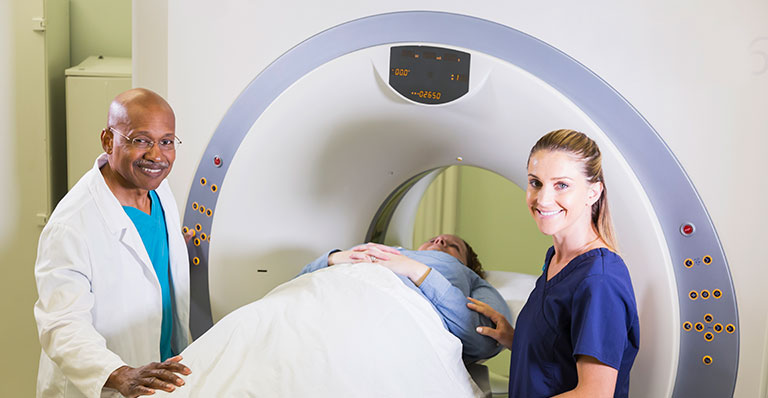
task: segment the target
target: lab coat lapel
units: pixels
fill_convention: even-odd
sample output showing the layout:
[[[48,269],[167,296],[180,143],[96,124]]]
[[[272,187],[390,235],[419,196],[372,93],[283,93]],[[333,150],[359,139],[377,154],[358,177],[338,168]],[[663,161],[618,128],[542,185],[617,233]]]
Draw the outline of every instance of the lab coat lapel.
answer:
[[[142,266],[145,274],[147,278],[154,281],[158,288],[160,287],[159,281],[145,247],[135,227],[128,217],[128,220],[131,224],[122,229],[120,236],[120,240],[132,253],[134,257]]]
[[[143,268],[144,273],[147,278],[154,281],[158,288],[160,285],[148,254],[137,230],[130,218],[126,213],[117,199],[107,185],[100,171],[100,167],[104,165],[107,161],[106,154],[102,154],[95,162],[94,167],[91,171],[93,173],[90,188],[91,193],[96,198],[95,202],[110,232],[118,237],[119,241],[130,251],[136,260]]]
[[[188,278],[184,276],[188,274],[188,257],[186,249],[186,245],[181,236],[176,230],[180,229],[180,224],[176,206],[169,188],[165,180],[158,188],[156,192],[160,201],[164,214],[168,238],[169,254],[169,261],[171,269],[172,282],[176,291],[186,291],[188,284]]]
[[[180,231],[180,221],[177,205],[166,179],[156,190],[164,212],[168,238],[170,267],[174,294],[174,312],[176,317],[174,326],[173,347],[176,353],[186,347],[191,339],[188,328],[189,322],[189,258],[186,244]]]

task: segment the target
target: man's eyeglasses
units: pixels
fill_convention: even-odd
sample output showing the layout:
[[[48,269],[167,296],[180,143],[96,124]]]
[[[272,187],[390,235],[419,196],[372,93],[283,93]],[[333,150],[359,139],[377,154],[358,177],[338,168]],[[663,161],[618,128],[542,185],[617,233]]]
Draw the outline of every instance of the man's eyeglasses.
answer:
[[[128,143],[135,148],[143,150],[150,150],[156,143],[160,149],[166,151],[175,150],[176,146],[182,144],[182,142],[179,138],[175,136],[172,138],[163,138],[156,142],[143,137],[130,138],[113,127],[108,127],[107,129],[125,138]]]

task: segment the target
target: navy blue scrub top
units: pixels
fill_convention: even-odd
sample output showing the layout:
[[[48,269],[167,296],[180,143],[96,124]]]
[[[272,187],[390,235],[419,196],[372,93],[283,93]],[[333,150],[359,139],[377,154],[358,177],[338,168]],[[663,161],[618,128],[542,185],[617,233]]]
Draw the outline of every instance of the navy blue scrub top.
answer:
[[[555,253],[552,246],[547,253],[544,269],[517,320],[511,353],[509,397],[549,397],[574,389],[578,382],[576,365],[577,355],[588,355],[619,371],[614,397],[627,397],[629,389],[629,373],[639,348],[639,323],[635,298],[628,270],[620,256],[605,248],[593,249],[574,258],[556,275],[550,280],[546,280],[548,266]]]

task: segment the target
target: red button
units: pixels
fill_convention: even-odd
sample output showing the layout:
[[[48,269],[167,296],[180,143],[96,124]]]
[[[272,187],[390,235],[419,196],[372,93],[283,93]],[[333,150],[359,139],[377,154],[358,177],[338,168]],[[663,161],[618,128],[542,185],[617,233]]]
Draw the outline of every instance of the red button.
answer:
[[[686,223],[682,225],[681,224],[680,230],[681,234],[685,236],[691,236],[694,232],[695,234],[695,226],[691,223]]]
[[[213,162],[216,167],[221,166],[222,161],[220,157],[219,156],[215,156],[213,159]]]

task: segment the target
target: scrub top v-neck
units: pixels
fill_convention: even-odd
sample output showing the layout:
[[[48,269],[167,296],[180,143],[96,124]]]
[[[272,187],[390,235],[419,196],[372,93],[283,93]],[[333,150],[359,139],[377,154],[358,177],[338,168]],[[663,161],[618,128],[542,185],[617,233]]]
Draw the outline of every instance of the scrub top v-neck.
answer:
[[[555,252],[552,246],[547,253],[544,269],[517,320],[511,353],[509,397],[548,397],[574,389],[578,382],[576,366],[577,355],[588,355],[619,371],[614,397],[628,397],[629,373],[639,347],[639,324],[634,294],[628,270],[620,256],[605,248],[593,249],[574,258],[557,274],[546,281],[548,267]]]
[[[151,261],[161,287],[162,295],[162,319],[160,348],[160,356],[163,361],[173,356],[171,345],[173,314],[169,252],[167,230],[164,213],[158,196],[155,191],[150,191],[151,205],[150,215],[136,208],[128,206],[122,207],[137,229]]]

